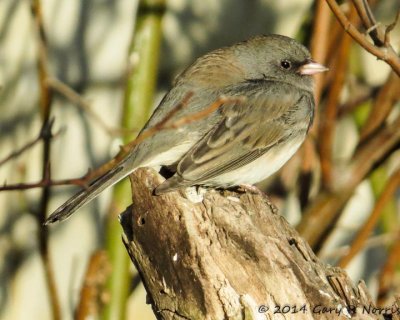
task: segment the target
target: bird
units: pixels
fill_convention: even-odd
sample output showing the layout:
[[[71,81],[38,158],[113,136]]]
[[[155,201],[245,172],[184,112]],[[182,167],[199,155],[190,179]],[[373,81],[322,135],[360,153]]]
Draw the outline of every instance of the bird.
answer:
[[[232,45],[217,49],[200,57],[176,78],[171,89],[167,92],[138,136],[144,135],[167,116],[190,94],[187,105],[175,113],[169,121],[174,121],[201,112],[222,97],[227,97],[222,105],[200,119],[170,130],[159,130],[134,146],[123,159],[110,170],[73,196],[52,213],[45,222],[46,225],[67,219],[78,209],[92,200],[105,190],[141,167],[166,168],[173,174],[154,189],[154,195],[158,196],[175,190],[193,186],[200,186],[218,188],[226,188],[243,185],[252,185],[267,178],[278,170],[289,160],[302,144],[313,121],[315,106],[313,90],[314,86],[313,75],[328,70],[325,66],[312,60],[309,50],[291,37],[275,34],[256,36]]]

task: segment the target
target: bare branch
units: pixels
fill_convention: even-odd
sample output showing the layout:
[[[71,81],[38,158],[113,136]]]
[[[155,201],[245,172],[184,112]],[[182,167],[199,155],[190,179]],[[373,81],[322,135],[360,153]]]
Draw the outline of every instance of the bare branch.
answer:
[[[187,105],[193,93],[189,92],[162,120],[144,132],[134,140],[128,144],[121,147],[121,151],[114,158],[95,170],[89,170],[84,176],[77,178],[58,180],[52,180],[50,176],[50,166],[47,167],[46,174],[41,181],[30,183],[5,184],[0,187],[0,191],[18,191],[37,188],[41,188],[53,186],[70,185],[76,185],[84,187],[87,187],[90,181],[102,175],[122,160],[133,147],[160,131],[175,129],[201,119],[205,117],[216,110],[225,103],[232,103],[242,101],[244,97],[237,97],[233,98],[227,97],[221,97],[204,109],[194,113],[179,118],[173,121],[171,119],[181,110]]]
[[[217,109],[225,103],[241,101],[243,99],[240,97],[235,98],[223,97],[219,98],[208,107],[195,113],[182,117],[172,122],[170,121],[175,114],[186,106],[193,93],[189,92],[176,107],[171,110],[163,119],[152,127],[146,130],[141,134],[134,140],[126,145],[121,147],[124,155],[132,149],[136,145],[160,131],[163,130],[175,129],[199,120],[205,117]]]
[[[354,94],[356,95],[352,97],[350,97],[350,99],[342,104],[338,107],[338,117],[342,117],[347,115],[351,113],[356,110],[359,106],[376,96],[377,92],[380,88],[358,88],[360,89],[356,90],[360,92]]]
[[[400,10],[399,10],[396,15],[394,22],[387,26],[386,31],[385,29],[384,44],[385,46],[389,46],[390,44],[390,33],[394,28],[398,22],[400,18]]]
[[[46,135],[51,135],[52,139],[53,138],[57,136],[62,132],[60,131],[56,132],[58,133],[53,134],[52,131],[52,127],[54,123],[54,119],[53,119],[48,123],[43,123],[43,125],[37,137],[31,141],[27,143],[19,149],[13,152],[0,161],[0,166],[4,165],[5,163],[18,157],[41,141],[42,140],[43,140]]]
[[[316,4],[316,10],[310,47],[311,47],[311,55],[314,59],[320,63],[325,64],[328,52],[329,36],[332,19],[331,18],[331,14],[329,8],[324,0],[318,0]],[[316,105],[318,106],[319,101],[322,93],[323,85],[323,81],[326,77],[326,73],[322,73],[315,75],[315,86],[314,88]]]
[[[43,127],[50,122],[51,109],[52,105],[53,93],[46,80],[49,76],[48,63],[48,45],[43,18],[41,0],[30,0],[32,17],[35,25],[38,38],[37,41],[38,55],[37,60],[38,76],[38,80],[40,91],[40,100],[39,107],[42,118]],[[47,287],[49,291],[49,295],[53,318],[55,320],[61,319],[61,310],[60,303],[57,291],[53,267],[49,257],[49,247],[48,242],[49,236],[48,229],[43,226],[43,222],[45,221],[47,214],[50,195],[50,186],[45,186],[42,190],[39,203],[39,209],[36,218],[39,226],[38,239],[40,256],[43,264]],[[42,164],[42,179],[45,180],[49,178],[50,173],[49,168],[51,149],[51,135],[45,135],[43,139]]]
[[[381,271],[379,278],[379,288],[378,292],[377,303],[379,306],[383,306],[387,301],[391,294],[394,286],[392,285],[395,283],[396,269],[399,263],[400,259],[400,229],[397,232],[397,237],[392,241],[392,245],[389,250],[388,257]]]
[[[363,143],[374,134],[378,128],[382,125],[389,115],[393,107],[400,98],[400,78],[393,72],[389,74],[389,75],[384,85],[380,89],[375,99],[370,113],[367,120],[364,125],[361,131],[360,138],[360,143]]]
[[[378,200],[371,214],[358,233],[355,238],[352,242],[350,249],[346,255],[339,260],[338,266],[345,268],[348,264],[363,247],[365,243],[372,231],[376,225],[380,216],[383,211],[384,207],[387,203],[393,196],[397,188],[400,184],[400,167],[390,178]]]
[[[339,102],[341,93],[345,82],[351,44],[351,40],[347,35],[343,33],[338,44],[338,51],[335,71],[327,99],[326,105],[321,116],[319,148],[320,152],[321,170],[323,186],[328,189],[331,188],[333,179],[332,174],[333,170],[332,155],[332,151],[333,141]],[[354,9],[350,12],[352,22],[357,17]]]
[[[380,47],[384,45],[383,38],[384,32],[380,23],[377,22],[369,5],[367,0],[352,0],[352,1],[363,24],[367,31],[366,33],[370,35],[376,46]]]
[[[382,47],[378,47],[373,44],[361,33],[357,29],[348,19],[345,14],[341,11],[340,7],[335,0],[326,0],[332,11],[342,26],[349,35],[361,46],[370,53],[377,57],[379,59],[384,61],[389,64],[396,74],[400,76],[400,58],[393,48],[390,44]]]
[[[93,111],[90,103],[78,93],[69,86],[61,81],[53,77],[46,78],[46,80],[50,87],[54,90],[59,93],[86,113],[105,131],[111,136],[116,135],[126,134],[130,134],[134,131],[121,128],[113,128],[103,121],[103,120],[97,113]]]
[[[333,191],[319,194],[303,215],[302,219],[297,228],[299,232],[308,242],[314,248],[321,245],[323,239],[326,234],[328,229],[333,227],[343,207],[353,194],[355,189],[363,179],[368,176],[378,163],[382,163],[388,156],[396,146],[400,144],[400,116],[392,123],[384,126],[369,140],[368,144],[363,144],[357,151],[350,163],[347,171],[337,175],[337,180]]]
[[[99,250],[94,253],[91,257],[89,263],[84,279],[80,294],[80,299],[76,314],[76,320],[82,320],[98,316],[100,307],[103,303],[103,294],[104,286],[108,276],[111,272],[111,267],[110,262],[105,251]]]
[[[4,183],[3,186],[0,186],[0,191],[18,191],[32,189],[48,187],[53,186],[57,186],[76,185],[85,188],[87,187],[89,179],[91,176],[91,171],[88,171],[84,176],[77,178],[66,179],[60,180],[52,180],[49,176],[37,182],[29,183],[24,183],[10,184]]]

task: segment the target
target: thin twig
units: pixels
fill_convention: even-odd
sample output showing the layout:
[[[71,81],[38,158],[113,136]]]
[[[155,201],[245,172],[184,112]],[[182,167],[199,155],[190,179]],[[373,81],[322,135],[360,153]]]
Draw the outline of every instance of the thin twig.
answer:
[[[385,206],[392,197],[400,184],[400,167],[393,174],[388,181],[383,191],[374,207],[373,211],[367,220],[363,225],[353,241],[350,248],[348,253],[339,261],[338,266],[345,268],[348,264],[354,257],[363,247],[366,241],[373,230]]]
[[[4,165],[6,163],[9,161],[17,158],[25,152],[34,146],[39,142],[42,141],[46,133],[44,132],[49,132],[53,138],[60,134],[61,131],[56,132],[58,133],[52,134],[52,127],[54,123],[54,119],[53,119],[48,123],[44,123],[37,137],[31,141],[28,142],[18,150],[14,151],[0,161],[0,166]]]
[[[178,104],[171,110],[167,113],[167,115],[152,127],[148,129],[143,132],[134,140],[124,146],[121,148],[127,152],[134,146],[140,143],[144,140],[148,138],[153,135],[159,131],[163,129],[165,129],[166,125],[176,114],[187,106],[189,101],[193,95],[193,92],[188,92]]]
[[[318,0],[316,3],[316,9],[314,22],[312,35],[310,47],[311,55],[315,61],[317,61],[322,64],[325,64],[328,52],[329,36],[331,24],[331,14],[329,8],[324,0]],[[318,106],[322,92],[323,86],[323,80],[325,76],[325,73],[319,73],[314,78],[315,81],[314,94],[316,105]]]
[[[0,186],[0,191],[18,191],[32,189],[48,187],[53,186],[59,186],[76,185],[85,188],[87,187],[89,179],[91,176],[90,171],[83,176],[78,178],[65,179],[59,180],[54,180],[50,179],[49,175],[37,182],[27,183],[22,183],[10,184],[4,183],[3,186]]]
[[[363,127],[360,134],[360,143],[364,143],[368,137],[374,134],[375,131],[382,125],[389,115],[393,107],[400,98],[400,78],[393,72],[391,72],[386,82],[380,89],[377,95],[368,118]]]
[[[309,133],[301,149],[302,158],[300,175],[298,179],[300,183],[299,196],[301,207],[303,208],[307,205],[312,184],[312,179],[313,169],[319,167],[318,158],[316,150],[315,138],[318,134],[318,130],[320,121],[320,109],[319,104],[327,77],[325,73],[322,73],[314,76],[315,83],[314,90],[314,97],[316,107],[314,121]],[[317,0],[315,6],[314,20],[310,48],[312,58],[326,66],[331,28],[332,22],[330,9],[324,0]]]
[[[190,98],[192,97],[193,93],[189,92],[164,118],[152,127],[145,131],[133,141],[121,147],[121,151],[114,158],[98,168],[87,172],[84,176],[77,178],[58,180],[52,180],[50,177],[50,166],[47,167],[45,175],[43,179],[37,182],[31,183],[5,184],[0,187],[0,191],[18,191],[37,188],[41,188],[53,186],[72,185],[76,185],[86,187],[90,181],[100,176],[109,170],[123,159],[132,149],[136,145],[149,138],[158,132],[164,130],[169,130],[179,128],[201,119],[215,111],[224,104],[239,102],[243,101],[244,97],[221,97],[204,109],[194,113],[184,116],[172,121],[173,117],[188,104]]]
[[[400,76],[400,58],[391,45],[388,45],[384,47],[378,47],[373,44],[369,42],[365,35],[358,31],[356,27],[352,24],[346,16],[341,10],[339,5],[337,4],[335,0],[326,0],[332,11],[342,26],[349,35],[361,46],[370,53],[389,64],[396,74]]]
[[[165,118],[155,125],[142,133],[139,137],[127,145],[130,149],[156,133],[161,130],[175,129],[199,120],[214,112],[215,111],[224,104],[229,103],[239,102],[243,101],[244,97],[228,97],[224,96],[220,97],[206,108],[195,113],[190,114],[182,117],[174,121],[171,121],[171,118],[181,109],[186,106],[193,93],[189,93],[180,104],[176,108],[169,112]]]
[[[377,301],[378,306],[384,306],[385,303],[390,294],[391,289],[393,288],[394,278],[396,271],[400,263],[400,231],[398,231],[396,239],[392,243],[392,245],[389,251],[388,257],[380,273],[379,280],[379,287]]]
[[[333,177],[332,176],[333,169],[332,156],[332,151],[335,127],[337,119],[338,107],[343,86],[345,82],[346,73],[348,65],[348,57],[350,52],[351,38],[344,34],[343,33],[338,46],[338,52],[335,67],[335,71],[324,111],[321,116],[319,145],[321,165],[322,183],[325,188],[330,189],[332,186]],[[351,22],[357,18],[355,10],[351,10],[350,15]]]
[[[131,134],[135,130],[129,130],[121,128],[113,128],[103,121],[103,120],[97,113],[93,111],[90,103],[78,93],[69,86],[61,81],[53,77],[51,77],[46,79],[49,86],[54,90],[63,96],[71,102],[77,106],[86,113],[105,131],[111,136],[116,135],[127,134]]]
[[[393,243],[397,237],[398,232],[389,232],[389,233],[373,235],[367,239],[365,245],[365,249],[371,249],[380,247],[387,246]],[[349,250],[350,246],[347,244],[335,248],[326,252],[321,252],[319,257],[324,260],[333,259],[337,260],[347,254]],[[351,233],[355,232],[354,228],[349,228],[345,230],[339,226],[337,228]]]
[[[122,160],[133,147],[152,136],[158,132],[163,130],[174,129],[183,125],[187,125],[195,121],[197,121],[213,112],[226,103],[232,103],[242,101],[244,97],[221,97],[204,109],[192,114],[179,118],[171,123],[171,119],[181,110],[186,107],[194,92],[188,92],[181,102],[176,105],[165,117],[152,127],[142,133],[133,141],[121,147],[121,151],[111,160],[92,172],[91,179],[99,177],[109,170]]]
[[[392,122],[394,123],[387,124],[377,131],[368,143],[359,148],[355,154],[349,165],[348,170],[337,176],[335,184],[336,188],[331,192],[323,192],[318,195],[304,213],[301,221],[297,227],[298,231],[308,242],[313,249],[318,249],[323,245],[323,241],[329,229],[333,228],[344,206],[353,194],[355,189],[378,165],[383,163],[393,151],[394,148],[399,147],[400,143],[400,116]]]
[[[166,8],[166,0],[137,0],[138,9],[134,18],[135,22],[128,51],[127,69],[120,122],[121,127],[130,130],[143,127],[149,118],[154,102],[154,96],[157,84],[159,57],[161,53],[162,31],[161,21]],[[119,271],[111,274],[106,283],[106,289],[109,295],[108,301],[103,308],[100,316],[102,320],[127,319],[126,312],[131,279],[129,259],[124,249],[120,244],[121,232],[117,217],[126,207],[130,201],[132,192],[128,182],[115,185],[107,212],[104,230],[105,234],[105,248],[109,256],[112,268]],[[124,144],[136,138],[138,132],[123,136]]]
[[[375,45],[379,47],[384,45],[383,38],[384,32],[381,25],[377,22],[369,5],[367,0],[352,0],[352,1],[363,24],[368,33],[371,37]]]
[[[342,179],[338,186],[344,186],[349,183],[351,184],[355,181],[361,182],[374,168],[373,164],[380,163],[386,159],[388,155],[387,153],[391,151],[395,147],[399,145],[400,141],[400,130],[397,129],[400,127],[400,115],[390,124],[377,131],[371,139],[366,143],[359,145],[349,165],[351,173]]]
[[[46,127],[50,120],[52,100],[53,94],[46,80],[49,76],[48,65],[48,45],[43,21],[42,8],[40,0],[31,0],[31,11],[38,35],[38,58],[37,62],[38,66],[38,77],[40,92],[40,102],[39,106],[42,117],[43,127]],[[43,263],[51,304],[53,319],[57,320],[61,319],[61,311],[59,299],[57,292],[53,267],[50,260],[48,243],[49,233],[49,229],[43,226],[46,218],[48,209],[48,205],[50,197],[50,186],[45,186],[42,190],[39,206],[39,210],[36,216],[39,227],[38,238],[40,255]],[[50,133],[43,135],[42,180],[50,179],[50,172],[49,172],[51,141],[52,137]]]
[[[391,32],[397,24],[400,18],[400,10],[398,10],[398,11],[395,18],[394,22],[387,26],[386,31],[385,29],[384,44],[386,47],[390,45],[390,34]]]
[[[351,98],[338,107],[338,116],[339,118],[347,115],[352,113],[353,112],[361,105],[371,99],[377,94],[378,88],[370,88],[364,89],[360,88],[356,91],[363,91],[361,92],[355,93],[355,96]]]
[[[114,158],[98,168],[96,170],[90,171],[82,177],[78,178],[58,180],[53,180],[49,178],[50,175],[48,171],[45,177],[40,180],[41,181],[30,183],[24,183],[10,184],[4,183],[4,185],[0,187],[0,191],[16,191],[39,188],[54,186],[71,185],[87,186],[90,181],[100,176],[110,169],[116,164],[120,162],[134,146],[158,132],[162,130],[167,129],[166,125],[168,124],[170,128],[177,128],[177,123],[168,123],[174,115],[186,106],[193,93],[189,92],[164,118],[153,127],[143,133],[136,139],[126,145],[121,146],[121,151]],[[211,111],[210,107],[215,108],[215,103],[208,108],[195,114],[196,119],[200,119],[199,114],[203,114],[205,116]],[[177,121],[181,123],[190,123],[191,121],[185,117],[185,119],[178,119]]]
[[[89,262],[80,293],[80,300],[77,308],[75,320],[84,320],[89,318],[98,316],[101,306],[104,302],[104,295],[103,297],[105,283],[111,271],[111,267],[106,252],[101,250],[102,251],[96,251],[91,257]]]

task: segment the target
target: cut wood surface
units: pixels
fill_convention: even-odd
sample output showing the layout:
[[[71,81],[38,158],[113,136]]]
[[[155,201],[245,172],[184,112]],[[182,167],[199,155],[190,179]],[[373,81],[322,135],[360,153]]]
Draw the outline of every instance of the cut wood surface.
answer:
[[[140,274],[148,294],[148,298],[157,319],[349,319],[384,319],[379,309],[375,308],[363,282],[354,285],[343,270],[325,265],[314,254],[308,245],[277,211],[265,195],[208,189],[201,196],[192,187],[193,195],[183,191],[172,192],[161,196],[153,196],[151,191],[165,179],[151,169],[139,169],[131,176],[133,203],[120,217],[124,232],[123,239],[129,254]]]

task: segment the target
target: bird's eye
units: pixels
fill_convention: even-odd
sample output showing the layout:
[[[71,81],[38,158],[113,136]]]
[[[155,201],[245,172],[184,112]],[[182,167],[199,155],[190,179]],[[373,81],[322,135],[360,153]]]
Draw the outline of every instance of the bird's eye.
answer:
[[[287,70],[291,68],[291,62],[287,60],[282,60],[280,64],[282,68]]]

